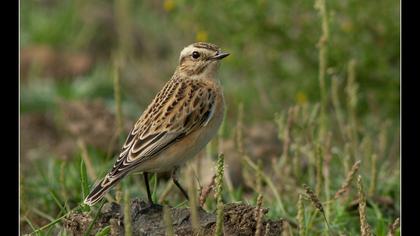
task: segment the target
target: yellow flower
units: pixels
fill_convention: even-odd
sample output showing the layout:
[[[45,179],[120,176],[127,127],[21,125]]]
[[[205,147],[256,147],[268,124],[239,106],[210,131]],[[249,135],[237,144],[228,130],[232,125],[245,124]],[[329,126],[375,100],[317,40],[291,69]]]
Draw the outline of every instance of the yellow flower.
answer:
[[[300,91],[296,94],[295,98],[297,103],[300,105],[307,103],[307,98],[306,94],[301,91]]]
[[[175,8],[175,4],[174,0],[164,0],[163,7],[166,12],[170,12],[171,11]]]
[[[196,41],[201,42],[206,42],[208,39],[208,35],[206,31],[200,30],[196,33]]]

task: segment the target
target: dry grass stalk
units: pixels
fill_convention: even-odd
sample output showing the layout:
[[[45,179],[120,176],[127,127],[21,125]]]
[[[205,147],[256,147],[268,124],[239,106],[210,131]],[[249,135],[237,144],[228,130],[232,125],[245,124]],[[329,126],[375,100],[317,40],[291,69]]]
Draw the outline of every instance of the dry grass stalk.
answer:
[[[297,214],[297,218],[299,234],[300,236],[304,236],[305,235],[304,222],[304,210],[303,199],[303,195],[301,194],[299,194],[298,206],[297,207],[298,211]]]
[[[348,114],[350,114],[348,136],[351,141],[352,146],[351,150],[354,157],[356,156],[358,148],[358,143],[357,132],[358,128],[357,126],[356,111],[358,100],[357,94],[358,92],[358,85],[356,82],[355,70],[356,62],[354,59],[351,59],[348,65],[348,69],[347,84],[345,89],[347,97]]]
[[[243,138],[243,112],[244,108],[243,107],[243,103],[240,103],[238,109],[238,115],[236,131],[236,146],[238,151],[240,155],[244,155]]]
[[[291,141],[291,130],[293,123],[294,109],[292,106],[290,109],[289,107],[288,114],[287,125],[284,131],[283,140],[283,149],[282,158],[287,159],[288,159],[289,150]]]
[[[228,191],[227,191],[232,202],[233,201],[238,201],[237,196],[236,197],[234,193],[235,191],[232,181],[231,176],[229,174],[225,174],[227,175],[224,175],[224,182],[226,186]],[[214,186],[213,187],[214,189]]]
[[[331,93],[332,103],[335,111],[336,117],[338,124],[341,136],[344,138],[345,138],[345,132],[344,117],[342,112],[341,105],[339,97],[340,90],[339,87],[338,78],[335,76],[334,75],[331,81]]]
[[[357,104],[358,100],[357,99],[357,94],[358,86],[355,80],[356,78],[355,73],[355,69],[356,63],[355,59],[351,59],[348,65],[347,83],[346,87],[346,91],[348,98],[348,108],[349,113],[351,116],[351,121],[350,121],[352,126],[355,127],[355,118],[356,114],[355,111]]]
[[[383,158],[384,157],[386,152],[387,144],[388,129],[390,125],[389,119],[381,125],[381,130],[379,134],[379,145],[378,143],[379,149],[379,156]]]
[[[122,186],[121,184],[117,184],[116,189],[115,200],[117,204],[120,204],[121,202],[123,193],[122,192]]]
[[[163,191],[162,194],[160,194],[158,201],[159,203],[163,203],[166,198],[172,189],[174,185],[173,181],[168,181],[168,182]]]
[[[342,185],[340,189],[336,192],[335,197],[335,199],[339,198],[341,196],[346,192],[348,191],[354,177],[360,167],[360,165],[361,161],[359,160],[355,162]]]
[[[118,139],[120,137],[124,127],[122,110],[121,101],[120,79],[119,71],[120,69],[120,63],[117,57],[114,61],[113,76],[114,97],[116,110],[116,115],[117,129],[116,131]]]
[[[224,213],[224,208],[222,196],[223,192],[224,167],[224,156],[223,154],[219,154],[216,167],[216,178],[215,182],[216,184],[216,188],[215,197],[217,202],[216,217],[216,221],[215,236],[219,236],[223,235],[223,230],[224,216],[223,211]]]
[[[289,216],[284,207],[284,205],[279,193],[276,187],[272,181],[269,176],[268,176],[263,172],[261,172],[261,176],[264,181],[272,191],[279,205],[281,212],[285,217]],[[258,166],[246,155],[245,156],[244,154],[243,159],[254,171],[258,171]]]
[[[106,154],[106,159],[111,159],[112,157],[114,148],[117,143],[117,140],[119,140],[119,134],[117,128],[112,136],[110,141],[109,144]]]
[[[217,147],[218,153],[223,153],[224,139],[223,137],[225,132],[226,122],[226,111],[223,115],[222,123],[221,124],[217,134]]]
[[[263,181],[262,177],[263,165],[261,161],[262,160],[258,160],[258,167],[256,175],[256,191],[257,193],[261,193],[262,191],[262,187]]]
[[[281,236],[293,236],[293,234],[290,224],[286,219],[284,222],[283,220],[282,227],[283,225],[282,229]]]
[[[213,175],[213,176],[210,183],[200,191],[199,204],[202,207],[204,204],[209,194],[214,187],[215,183],[216,175]]]
[[[372,196],[374,195],[376,190],[377,174],[377,156],[376,154],[372,154],[371,157],[371,180],[369,189],[368,196]]]
[[[270,228],[270,224],[271,223],[267,222],[264,233],[264,236],[270,235],[269,234]]]
[[[90,158],[86,148],[85,142],[81,139],[79,139],[78,138],[77,143],[81,151],[81,155],[85,164],[87,171],[88,176],[90,177],[91,181],[93,181],[97,179],[97,177]]]
[[[396,166],[391,164],[393,163],[397,162],[398,159],[399,161],[400,153],[400,129],[398,128],[395,132],[393,136],[392,141],[389,145],[390,145],[389,150],[387,155],[384,154],[384,156],[378,155],[380,157],[391,161],[387,162],[386,163],[385,161],[384,166],[389,166],[391,163],[390,169],[391,167],[391,169],[395,167]],[[384,171],[385,170],[389,168],[384,167]]]
[[[325,212],[321,202],[317,196],[312,190],[310,187],[304,184],[303,186],[305,190],[305,192],[309,197],[310,200],[315,208],[319,210],[322,214],[327,225],[328,230],[330,230],[329,224],[327,219],[325,215]]]
[[[131,215],[131,208],[129,200],[129,195],[128,190],[125,190],[124,193],[124,235],[129,236],[133,235],[132,234]]]
[[[121,52],[121,54],[126,55],[131,57],[134,51],[133,48],[133,44],[134,44],[132,35],[133,35],[131,22],[133,22],[132,17],[130,13],[130,9],[132,8],[132,4],[130,0],[121,0],[115,2],[114,9],[114,13],[116,17],[116,24],[118,43],[118,48]]]
[[[200,228],[197,209],[197,204],[196,189],[193,180],[194,179],[190,177],[194,175],[194,174],[191,166],[190,165],[187,172],[187,176],[189,176],[189,178],[185,178],[187,179],[188,189],[189,202],[191,215],[191,219],[192,227],[195,232],[199,232]]]
[[[324,187],[325,195],[327,199],[330,199],[330,163],[332,159],[332,153],[331,148],[332,148],[331,144],[332,134],[331,132],[328,132],[324,148],[325,152],[322,166],[323,170]],[[327,220],[329,220],[330,212],[330,204],[326,204],[325,209],[325,213]]]
[[[360,175],[359,175],[357,180],[358,190],[358,197],[359,195],[358,202],[358,206],[360,222],[361,232],[361,236],[373,236],[370,226],[367,221],[366,212],[366,197],[363,188],[362,179]]]
[[[325,76],[327,68],[327,49],[328,49],[327,45],[329,38],[328,12],[327,13],[325,0],[316,0],[315,4],[315,8],[318,10],[321,17],[322,27],[322,34],[320,38],[318,43],[319,51],[319,79],[321,99],[321,109],[320,126],[320,130],[319,134],[321,138],[324,137],[326,126],[326,115],[327,97],[327,93],[325,83]]]
[[[262,227],[263,227],[262,221],[263,213],[262,211],[263,195],[259,194],[257,200],[257,206],[255,210],[254,216],[256,221],[256,227],[255,236],[261,236]]]
[[[371,156],[373,152],[372,141],[370,136],[369,135],[365,135],[365,136],[362,140],[360,144],[359,150],[363,150],[363,156],[364,158],[371,157]]]
[[[342,161],[343,161],[344,170],[347,174],[350,170],[350,163],[352,163],[356,160],[353,161],[353,155],[351,149],[351,144],[348,142],[346,142],[344,146],[344,157]]]
[[[321,202],[315,193],[310,188],[310,187],[305,184],[303,186],[305,190],[305,192],[308,196],[310,200],[316,209],[323,213],[324,211],[323,207]]]
[[[316,184],[315,191],[316,195],[320,195],[322,186],[322,161],[323,163],[322,156],[322,151],[321,146],[317,145],[316,145],[315,156],[316,166],[315,164],[316,170]]]
[[[235,146],[240,156],[245,156],[244,144],[243,135],[243,121],[244,107],[242,102],[238,106],[238,114],[236,127],[235,132]],[[230,197],[231,199],[235,199],[233,192],[233,185],[229,174],[227,174],[226,177],[226,184],[228,188]],[[244,181],[244,182],[250,186],[247,178],[246,177],[245,167],[243,171]]]
[[[163,216],[166,229],[166,235],[171,236],[175,235],[174,234],[173,226],[173,222],[170,210],[167,205],[164,205],[163,208]]]
[[[293,175],[294,175],[296,179],[300,176],[301,176],[302,171],[301,164],[301,153],[302,155],[301,149],[301,145],[296,145],[295,151],[294,153],[292,166],[293,168]]]
[[[389,232],[388,230],[387,236],[395,236],[396,234],[396,232],[400,226],[400,218],[397,218],[389,227]]]
[[[329,165],[332,159],[332,143],[331,145],[332,137],[332,133],[330,132],[328,132],[326,139],[325,145],[324,146],[325,154],[323,155],[324,159],[323,170],[324,168],[324,176],[325,178],[329,178]]]
[[[290,161],[289,154],[291,147],[293,139],[292,134],[292,128],[294,124],[295,122],[296,124],[296,117],[299,111],[299,106],[294,106],[290,108],[289,108],[287,116],[287,124],[283,131],[284,131],[282,139],[283,141],[283,150],[279,163],[280,168],[279,172],[284,173],[284,175],[289,175],[290,170],[289,165],[285,164]],[[277,158],[276,161],[278,160]]]

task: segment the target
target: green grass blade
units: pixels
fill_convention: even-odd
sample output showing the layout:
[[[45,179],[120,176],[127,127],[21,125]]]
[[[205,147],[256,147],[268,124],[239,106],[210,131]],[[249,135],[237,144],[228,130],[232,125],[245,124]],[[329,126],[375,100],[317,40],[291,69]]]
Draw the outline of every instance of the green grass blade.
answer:
[[[49,191],[49,192],[54,201],[61,210],[63,213],[67,213],[68,212],[66,208],[60,203],[60,199],[59,201],[57,194],[54,191],[50,190]]]
[[[95,236],[108,236],[110,233],[110,227],[109,225],[107,226],[102,229],[97,233],[96,232]]]
[[[89,192],[89,188],[88,184],[87,175],[86,166],[84,162],[83,158],[81,158],[80,167],[80,174],[81,184],[82,194],[82,198],[81,200],[82,204],[81,206],[83,211],[89,211],[90,209],[91,208],[87,205],[83,203],[84,199],[85,199]]]
[[[27,221],[27,224],[31,227],[32,231],[36,232],[35,231],[36,231],[36,229],[30,220],[25,216],[24,219],[26,223]],[[36,233],[37,236],[40,236],[40,234],[41,233],[37,232]]]
[[[83,159],[81,159],[80,168],[81,185],[82,193],[82,202],[85,199],[88,194],[89,190],[88,184],[87,182],[87,178],[86,167]]]
[[[152,178],[153,187],[152,190],[152,198],[155,203],[157,200],[157,181],[158,183],[157,178],[157,174],[155,173]]]

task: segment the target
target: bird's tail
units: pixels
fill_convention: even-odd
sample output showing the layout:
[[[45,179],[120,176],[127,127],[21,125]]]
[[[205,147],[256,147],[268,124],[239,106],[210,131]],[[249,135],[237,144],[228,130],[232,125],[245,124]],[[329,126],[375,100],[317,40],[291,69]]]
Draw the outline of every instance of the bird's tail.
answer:
[[[90,206],[94,205],[96,203],[101,200],[106,193],[116,184],[121,180],[121,177],[112,178],[107,175],[102,181],[93,188],[86,198],[85,197],[84,203]]]

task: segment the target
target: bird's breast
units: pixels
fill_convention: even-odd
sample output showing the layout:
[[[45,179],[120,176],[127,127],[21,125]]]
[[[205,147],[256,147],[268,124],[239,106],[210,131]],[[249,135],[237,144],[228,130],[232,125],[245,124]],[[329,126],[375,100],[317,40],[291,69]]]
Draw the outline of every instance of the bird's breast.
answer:
[[[220,94],[216,97],[215,106],[215,111],[212,117],[206,125],[194,131],[179,141],[175,143],[152,159],[147,161],[141,165],[138,171],[159,172],[169,171],[176,166],[180,166],[200,152],[216,134],[223,120],[225,109],[225,107],[223,95],[220,90]]]

